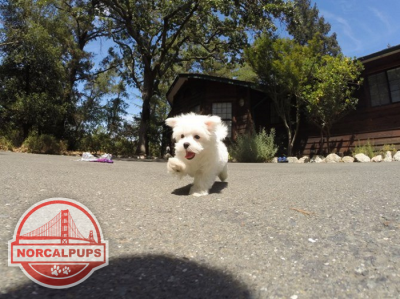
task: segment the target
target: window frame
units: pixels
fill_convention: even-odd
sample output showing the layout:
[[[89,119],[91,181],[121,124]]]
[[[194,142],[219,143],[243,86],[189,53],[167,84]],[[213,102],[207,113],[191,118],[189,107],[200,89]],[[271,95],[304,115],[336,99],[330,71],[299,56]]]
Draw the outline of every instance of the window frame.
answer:
[[[391,71],[398,70],[400,73],[400,66],[396,66],[398,67],[395,67],[378,72],[372,73],[367,76],[368,87],[369,97],[369,104],[372,108],[384,106],[392,104],[400,103],[400,97],[398,101],[394,101],[393,98],[392,93],[395,91],[400,91],[398,90],[393,90],[393,86],[390,84],[389,75],[388,73]],[[389,100],[387,103],[381,104],[380,103],[376,105],[373,104],[373,96],[371,92],[371,88],[370,79],[372,76],[376,76],[381,74],[384,74],[387,93],[388,100]],[[400,86],[400,77],[398,80]]]
[[[226,101],[222,102],[212,102],[211,108],[212,114],[212,115],[216,115],[222,118],[220,119],[224,122],[228,129],[228,133],[227,137],[230,138],[232,137],[233,131],[233,103],[230,101]],[[230,119],[226,117],[224,117],[219,114],[214,112],[214,105],[218,105],[219,104],[230,104]],[[219,109],[226,109],[223,107]],[[226,115],[226,112],[221,113],[221,114],[225,113]]]
[[[394,92],[399,92],[400,94],[400,67],[395,67],[397,68],[394,68],[386,70],[386,74],[388,81],[389,88],[389,92],[391,103],[399,103],[400,101],[400,97],[399,95],[398,100],[395,101],[393,95]],[[391,81],[389,77],[389,72],[392,72],[390,71],[394,71],[399,73],[399,75],[397,79]],[[397,80],[397,86],[398,86],[397,90],[394,90],[395,84],[391,85],[390,83],[392,82],[396,82]]]

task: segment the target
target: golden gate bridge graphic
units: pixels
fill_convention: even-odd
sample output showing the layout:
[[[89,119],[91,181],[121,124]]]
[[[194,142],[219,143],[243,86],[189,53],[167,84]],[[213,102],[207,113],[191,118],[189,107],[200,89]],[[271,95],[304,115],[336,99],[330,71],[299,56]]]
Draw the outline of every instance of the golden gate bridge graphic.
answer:
[[[92,244],[96,242],[93,236],[93,232],[94,231],[90,230],[89,237],[85,238],[80,232],[77,227],[68,209],[66,210],[62,210],[52,219],[43,225],[23,235],[19,236],[18,240],[55,240],[59,239],[61,244],[70,244],[70,240],[82,241],[86,241]]]

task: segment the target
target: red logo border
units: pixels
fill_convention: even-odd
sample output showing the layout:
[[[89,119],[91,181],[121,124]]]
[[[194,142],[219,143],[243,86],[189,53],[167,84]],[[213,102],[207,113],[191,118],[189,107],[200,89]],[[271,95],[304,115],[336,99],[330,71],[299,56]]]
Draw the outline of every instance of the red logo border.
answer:
[[[26,276],[36,283],[48,288],[59,289],[69,288],[78,285],[90,277],[93,272],[108,265],[108,260],[109,256],[108,251],[108,241],[104,240],[100,226],[96,218],[86,206],[79,202],[71,199],[63,198],[49,198],[32,205],[20,218],[14,232],[13,239],[8,242],[8,266],[19,266]],[[73,277],[61,279],[53,279],[52,284],[49,284],[35,278],[35,277],[39,277],[46,281],[50,278],[43,278],[43,275],[38,276],[38,273],[29,264],[35,262],[13,262],[13,254],[12,247],[17,244],[17,240],[26,221],[34,212],[41,208],[53,204],[63,204],[71,206],[78,209],[86,215],[92,223],[96,231],[97,239],[99,241],[98,245],[103,245],[105,249],[104,252],[104,262],[80,262],[83,264],[90,264],[79,273]],[[47,263],[50,265],[58,263],[56,262],[39,262],[42,263]],[[75,263],[73,262],[64,262],[67,263]]]

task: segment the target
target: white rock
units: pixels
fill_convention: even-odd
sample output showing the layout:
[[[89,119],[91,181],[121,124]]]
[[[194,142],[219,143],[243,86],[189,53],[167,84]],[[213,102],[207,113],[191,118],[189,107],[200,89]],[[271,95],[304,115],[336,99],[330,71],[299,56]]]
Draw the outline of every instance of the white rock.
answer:
[[[309,156],[304,156],[298,160],[298,163],[306,163],[310,162],[310,160]]]
[[[288,164],[289,163],[297,163],[298,162],[298,158],[296,157],[287,157]]]
[[[384,162],[392,162],[393,158],[392,160],[392,155],[390,151],[387,151],[385,155]]]
[[[378,155],[374,157],[371,159],[371,162],[382,162],[383,158],[382,159],[382,155]]]
[[[358,162],[362,162],[362,163],[366,162],[370,162],[370,158],[364,154],[362,153],[355,155],[355,160]]]
[[[332,153],[333,154],[329,154],[325,159],[326,163],[335,163],[340,162],[341,158],[341,157],[336,154]]]
[[[393,156],[393,160],[396,161],[400,161],[400,151],[397,151],[395,155]]]
[[[278,163],[278,157],[274,157],[271,162],[272,163]]]
[[[347,163],[352,163],[354,162],[354,158],[350,156],[344,156],[341,160],[342,162]]]
[[[325,158],[324,157],[319,155],[315,155],[311,160],[312,163],[323,163],[325,162]]]

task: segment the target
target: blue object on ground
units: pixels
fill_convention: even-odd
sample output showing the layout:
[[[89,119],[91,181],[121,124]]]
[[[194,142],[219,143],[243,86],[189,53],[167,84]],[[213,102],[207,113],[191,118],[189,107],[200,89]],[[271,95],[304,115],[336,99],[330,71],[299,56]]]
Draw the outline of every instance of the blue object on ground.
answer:
[[[288,163],[288,161],[286,157],[278,157],[278,163]]]

